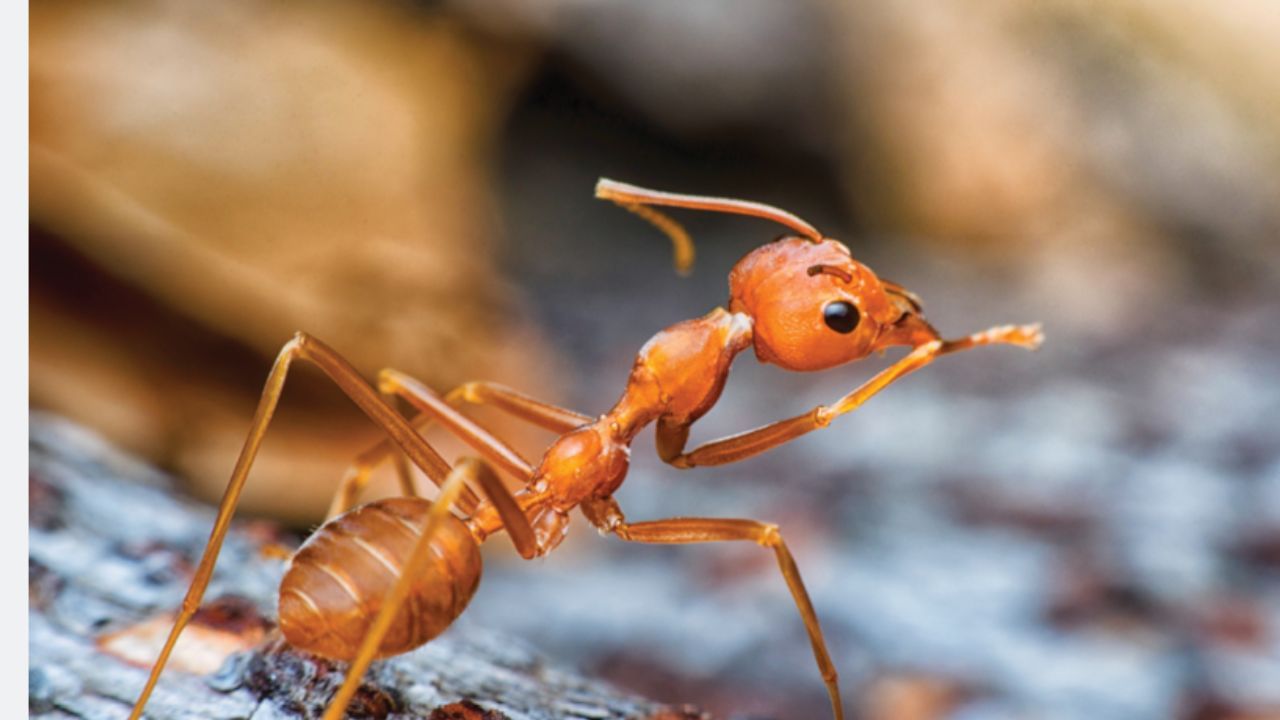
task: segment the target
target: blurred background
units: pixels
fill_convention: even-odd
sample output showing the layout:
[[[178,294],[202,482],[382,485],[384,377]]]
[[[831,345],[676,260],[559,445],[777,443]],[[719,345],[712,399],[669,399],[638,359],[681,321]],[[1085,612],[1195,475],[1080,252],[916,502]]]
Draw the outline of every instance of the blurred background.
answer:
[[[221,493],[273,355],[296,329],[321,336],[371,377],[384,365],[408,371],[442,390],[468,379],[493,379],[594,415],[618,396],[637,348],[657,330],[726,302],[726,273],[736,259],[780,230],[758,220],[684,212],[701,255],[690,278],[673,275],[668,241],[646,224],[591,195],[599,175],[673,191],[752,198],[791,210],[849,245],[860,260],[922,296],[930,320],[950,337],[1006,322],[1044,321],[1048,341],[1036,355],[995,347],[951,357],[902,382],[827,430],[736,466],[680,472],[659,463],[646,433],[619,499],[632,519],[708,514],[779,522],[804,572],[856,718],[1280,718],[1280,43],[1280,9],[1268,0],[857,2],[533,0],[281,4],[144,0],[106,4],[57,0],[30,6],[31,404],[75,418],[171,470],[205,498]],[[577,522],[559,553],[530,564],[491,542],[485,586],[462,621],[512,631],[556,658],[663,701],[695,703],[723,718],[819,718],[830,712],[803,631],[770,556],[755,547],[626,547]],[[349,459],[376,436],[343,396],[312,371],[294,374],[245,496],[245,510],[305,528],[318,521]],[[743,355],[719,406],[694,429],[695,442],[801,412],[844,393],[898,355],[809,376],[762,367]],[[550,437],[476,412],[535,457]]]

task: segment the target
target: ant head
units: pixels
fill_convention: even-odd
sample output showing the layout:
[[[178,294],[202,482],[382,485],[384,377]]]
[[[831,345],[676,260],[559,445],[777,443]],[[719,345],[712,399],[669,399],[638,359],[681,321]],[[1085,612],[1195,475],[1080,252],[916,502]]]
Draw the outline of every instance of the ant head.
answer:
[[[736,264],[730,275],[730,311],[745,313],[753,318],[753,342],[758,359],[794,371],[822,370],[865,357],[873,351],[900,344],[914,345],[937,338],[937,334],[923,319],[917,298],[895,284],[881,281],[871,269],[853,259],[846,245],[828,238],[816,242],[809,238],[785,237],[753,251]]]
[[[693,244],[681,226],[652,206],[680,207],[755,216],[776,221],[797,232],[747,254],[730,273],[730,310],[752,316],[756,357],[793,371],[821,370],[859,359],[874,351],[895,345],[918,345],[938,338],[937,332],[923,319],[920,302],[914,295],[894,283],[880,280],[869,268],[854,260],[845,244],[824,237],[816,228],[793,214],[765,204],[734,199],[677,194],[647,189],[602,178],[596,186],[596,197],[610,200],[650,221],[670,237],[675,248],[677,270],[686,273],[693,261]]]

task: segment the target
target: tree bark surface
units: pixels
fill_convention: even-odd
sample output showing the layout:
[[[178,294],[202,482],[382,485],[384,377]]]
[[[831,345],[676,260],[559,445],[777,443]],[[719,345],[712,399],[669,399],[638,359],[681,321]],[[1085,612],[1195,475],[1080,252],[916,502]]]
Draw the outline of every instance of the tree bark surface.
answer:
[[[145,679],[150,662],[167,632],[213,524],[214,510],[174,495],[170,480],[157,470],[118,452],[87,431],[48,415],[32,414],[30,427],[29,578],[29,711],[33,718],[125,718]],[[276,590],[288,559],[278,549],[295,543],[266,522],[238,522],[232,527],[201,610],[186,631],[146,710],[153,720],[318,717],[342,680],[346,667],[288,648],[275,628]],[[350,717],[450,720],[553,719],[619,720],[625,719],[696,720],[704,714],[643,699],[555,666],[519,642],[468,623],[465,616],[444,635],[413,652],[373,664],[350,710]]]

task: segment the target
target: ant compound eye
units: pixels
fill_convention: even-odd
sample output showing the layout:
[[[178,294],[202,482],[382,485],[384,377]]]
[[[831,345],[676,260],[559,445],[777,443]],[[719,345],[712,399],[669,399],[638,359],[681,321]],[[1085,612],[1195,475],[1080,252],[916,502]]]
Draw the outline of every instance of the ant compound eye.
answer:
[[[856,307],[847,301],[837,301],[827,304],[824,308],[823,312],[826,325],[837,332],[847,334],[853,331],[858,324],[860,318]]]

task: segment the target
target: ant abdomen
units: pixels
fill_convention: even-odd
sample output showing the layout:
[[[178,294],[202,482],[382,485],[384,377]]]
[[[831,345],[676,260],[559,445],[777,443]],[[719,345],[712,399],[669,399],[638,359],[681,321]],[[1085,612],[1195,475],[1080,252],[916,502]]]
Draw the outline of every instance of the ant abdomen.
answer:
[[[361,506],[325,523],[297,550],[281,584],[279,600],[279,627],[292,646],[332,659],[347,661],[353,659],[384,598],[406,565],[416,541],[420,538],[431,502],[420,498],[400,497],[384,499]],[[412,650],[441,633],[463,612],[479,584],[482,562],[477,542],[464,523],[451,514],[446,516],[431,538],[430,564],[418,578],[377,650],[376,657],[392,656]]]

